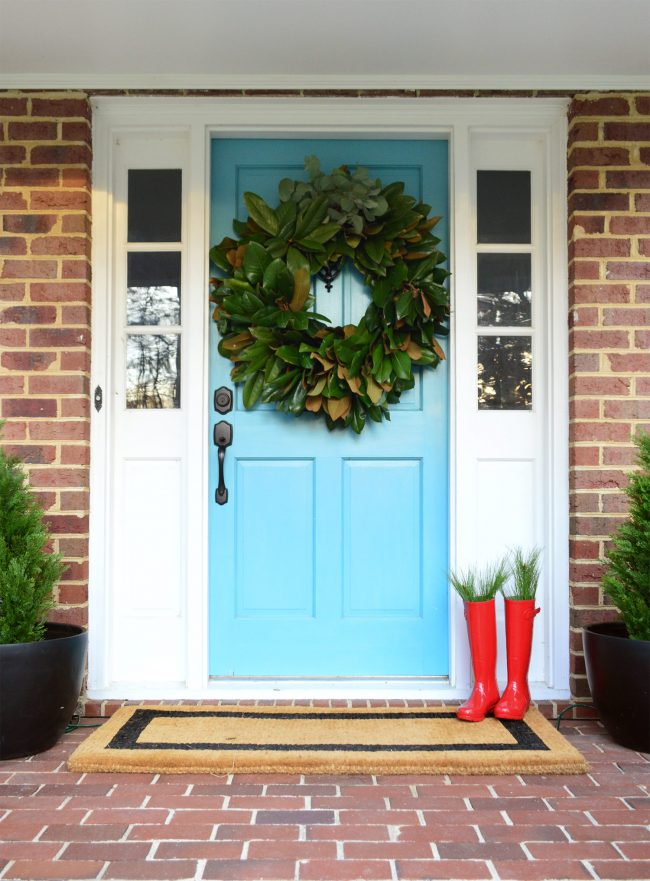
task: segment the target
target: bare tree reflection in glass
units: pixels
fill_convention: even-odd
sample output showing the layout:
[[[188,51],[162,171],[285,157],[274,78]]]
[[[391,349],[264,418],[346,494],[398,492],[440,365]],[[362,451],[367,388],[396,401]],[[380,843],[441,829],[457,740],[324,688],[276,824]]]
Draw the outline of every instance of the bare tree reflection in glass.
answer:
[[[178,325],[180,321],[180,300],[178,287],[166,286],[139,286],[127,288],[127,323],[132,326],[171,325]]]
[[[179,325],[181,320],[181,252],[132,252],[128,254],[127,271],[127,324],[139,326],[164,325]]]
[[[478,401],[479,409],[501,410],[526,410],[532,408],[532,340],[530,336],[478,336]]]
[[[127,409],[168,409],[180,407],[180,338],[178,334],[132,334],[127,336],[127,382],[126,397]]]

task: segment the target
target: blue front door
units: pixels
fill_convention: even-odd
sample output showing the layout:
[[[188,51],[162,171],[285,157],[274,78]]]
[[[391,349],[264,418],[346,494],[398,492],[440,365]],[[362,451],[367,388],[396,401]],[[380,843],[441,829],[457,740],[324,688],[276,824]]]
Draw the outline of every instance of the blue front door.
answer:
[[[328,432],[323,420],[280,414],[267,404],[244,411],[240,389],[230,379],[231,364],[217,353],[218,333],[211,322],[210,353],[210,392],[223,385],[234,390],[234,408],[226,417],[215,413],[210,399],[210,439],[214,423],[224,418],[233,425],[233,441],[224,458],[228,503],[216,506],[217,450],[211,446],[210,529],[210,675],[215,676],[299,677],[444,676],[448,671],[448,373],[446,363],[417,375],[415,387],[391,410],[391,422],[369,423],[359,437],[350,430]],[[211,244],[232,233],[232,218],[246,219],[243,192],[254,191],[274,207],[278,203],[277,186],[281,178],[302,179],[304,156],[317,155],[325,172],[343,164],[362,165],[385,184],[403,180],[406,193],[432,205],[444,219],[437,228],[443,252],[448,253],[448,183],[447,142],[418,140],[217,140],[212,145]],[[366,310],[369,294],[352,269],[345,270],[329,292],[316,281],[316,310],[328,316],[334,326],[357,322]]]

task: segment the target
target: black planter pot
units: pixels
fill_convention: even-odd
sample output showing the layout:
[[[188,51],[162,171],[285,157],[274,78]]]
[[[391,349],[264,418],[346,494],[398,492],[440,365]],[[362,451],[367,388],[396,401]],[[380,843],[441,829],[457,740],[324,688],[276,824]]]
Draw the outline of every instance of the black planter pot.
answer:
[[[39,642],[0,645],[0,759],[11,759],[42,752],[50,748],[58,741],[74,713],[80,693],[84,672],[87,647],[87,631],[73,625],[47,623],[45,640]]]
[[[624,623],[597,623],[583,629],[583,642],[588,680],[594,704],[605,727],[614,740],[624,747],[643,752],[650,752],[650,641],[629,639]]]

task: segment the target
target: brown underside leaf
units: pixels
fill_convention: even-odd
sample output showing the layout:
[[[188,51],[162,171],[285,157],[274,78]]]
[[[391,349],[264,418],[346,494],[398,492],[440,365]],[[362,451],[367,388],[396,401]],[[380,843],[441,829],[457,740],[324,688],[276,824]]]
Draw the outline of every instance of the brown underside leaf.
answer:
[[[241,245],[236,248],[238,249],[233,249],[227,252],[226,257],[228,261],[235,269],[243,267],[243,260],[247,245]]]
[[[414,341],[410,341],[406,351],[409,356],[413,361],[417,361],[421,359],[422,354],[422,350],[419,344],[415,343]]]
[[[352,405],[352,399],[348,396],[339,399],[333,398],[328,398],[326,401],[327,410],[332,420],[343,419],[348,415]]]
[[[346,376],[345,378],[348,385],[353,393],[358,394],[360,391],[361,385],[361,381],[359,376],[354,377]]]
[[[445,360],[445,354],[438,342],[434,338],[432,346],[434,350],[438,356],[441,360]]]
[[[321,395],[314,397],[308,397],[314,393],[310,391],[308,392],[308,396],[305,400],[305,409],[311,412],[315,413],[319,412],[321,408],[323,403],[323,399]]]
[[[236,352],[248,345],[253,339],[252,335],[246,331],[222,342],[222,348],[229,352]]]
[[[319,361],[327,372],[334,367],[334,363],[324,358],[317,353],[311,353],[312,358]]]
[[[301,310],[305,303],[309,294],[310,288],[310,276],[307,268],[301,267],[294,272],[294,289],[293,296],[290,303],[290,307],[291,311],[296,312]]]
[[[319,396],[322,392],[324,388],[327,381],[327,377],[322,375],[315,384],[307,393],[308,396]]]
[[[377,384],[373,378],[369,376],[366,381],[367,385],[366,392],[373,404],[377,404],[381,397],[383,392],[381,387]]]

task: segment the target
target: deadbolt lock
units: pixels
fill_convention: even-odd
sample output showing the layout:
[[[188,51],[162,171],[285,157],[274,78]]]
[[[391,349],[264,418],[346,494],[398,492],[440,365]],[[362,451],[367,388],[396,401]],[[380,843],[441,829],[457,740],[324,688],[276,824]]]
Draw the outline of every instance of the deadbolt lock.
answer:
[[[233,404],[232,397],[232,393],[230,389],[224,386],[223,386],[215,390],[214,395],[214,408],[216,412],[223,414],[230,412],[232,409]]]

